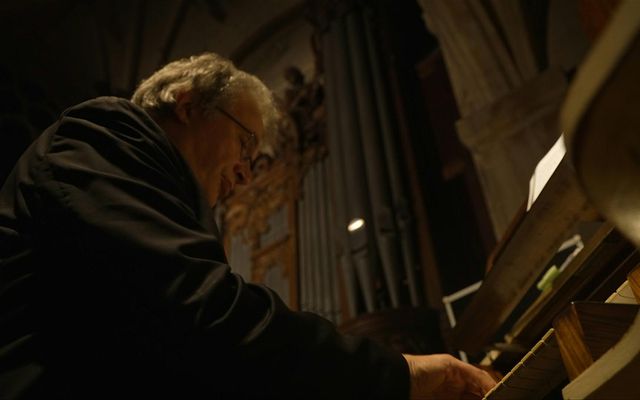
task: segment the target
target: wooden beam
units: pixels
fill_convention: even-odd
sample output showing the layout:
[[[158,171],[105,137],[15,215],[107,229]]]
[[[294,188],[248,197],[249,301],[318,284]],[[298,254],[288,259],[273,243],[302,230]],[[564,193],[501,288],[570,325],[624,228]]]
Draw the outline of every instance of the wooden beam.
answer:
[[[470,304],[465,310],[453,332],[454,340],[460,349],[474,353],[491,343],[494,336],[534,283],[543,272],[561,244],[570,236],[579,222],[595,218],[595,213],[579,187],[571,167],[565,158],[561,163],[497,260]]]

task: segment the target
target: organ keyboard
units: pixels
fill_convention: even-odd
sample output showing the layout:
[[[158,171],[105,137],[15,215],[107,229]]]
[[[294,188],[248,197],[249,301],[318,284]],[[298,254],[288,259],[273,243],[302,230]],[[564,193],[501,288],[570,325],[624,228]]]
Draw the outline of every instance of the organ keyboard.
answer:
[[[513,368],[484,398],[489,400],[540,399],[561,383],[565,376],[554,329],[550,329],[543,337]]]
[[[491,400],[541,399],[565,380],[567,375],[565,365],[568,361],[563,362],[561,350],[556,337],[556,332],[553,328],[548,330],[536,344],[498,383],[492,390],[485,395],[484,399]],[[640,290],[636,290],[635,295],[627,279],[605,302],[609,304],[637,305],[640,298]],[[640,278],[640,267],[631,272],[629,276],[630,280]],[[634,398],[631,393],[627,393],[628,397],[622,397],[630,399]],[[582,397],[567,397],[576,399]],[[571,392],[571,386],[568,387]],[[640,323],[639,319],[636,324]]]
[[[454,339],[461,349],[475,355],[503,336],[510,349],[525,346],[531,349],[508,368],[500,368],[513,359],[513,353],[490,351],[481,364],[488,364],[499,370],[511,370],[484,398],[492,400],[542,399],[553,389],[562,388],[563,399],[640,399],[640,317],[637,304],[640,299],[640,187],[640,114],[637,109],[640,102],[640,1],[627,0],[622,2],[578,72],[567,96],[562,113],[562,126],[565,132],[569,157],[565,157],[531,209],[506,238],[491,270],[454,329]],[[553,283],[553,287],[533,300],[527,298],[534,283],[547,269],[559,244],[587,224],[596,221],[594,209],[606,219],[585,241],[585,247]],[[601,303],[572,303],[587,300]]]

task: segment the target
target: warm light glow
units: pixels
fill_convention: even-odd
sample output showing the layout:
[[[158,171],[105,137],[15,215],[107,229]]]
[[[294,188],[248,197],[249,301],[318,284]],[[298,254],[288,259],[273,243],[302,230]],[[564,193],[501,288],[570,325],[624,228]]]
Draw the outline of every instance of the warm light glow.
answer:
[[[353,232],[364,227],[365,223],[365,221],[361,218],[354,218],[356,219],[352,219],[348,225],[348,230],[349,232]]]

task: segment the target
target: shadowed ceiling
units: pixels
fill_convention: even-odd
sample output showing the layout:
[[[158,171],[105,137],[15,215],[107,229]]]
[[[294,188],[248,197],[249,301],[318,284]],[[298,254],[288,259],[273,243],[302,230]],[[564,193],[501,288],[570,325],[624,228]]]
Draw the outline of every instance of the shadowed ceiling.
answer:
[[[296,65],[309,76],[313,71],[313,59],[310,43],[311,27],[305,19],[303,2],[299,0],[134,0],[32,0],[4,2],[0,6],[0,39],[2,47],[0,66],[11,79],[24,79],[40,87],[61,109],[95,95],[108,94],[129,96],[138,81],[168,61],[206,51],[212,51],[231,58],[242,68],[259,76],[278,94],[285,88],[283,73],[287,66]]]

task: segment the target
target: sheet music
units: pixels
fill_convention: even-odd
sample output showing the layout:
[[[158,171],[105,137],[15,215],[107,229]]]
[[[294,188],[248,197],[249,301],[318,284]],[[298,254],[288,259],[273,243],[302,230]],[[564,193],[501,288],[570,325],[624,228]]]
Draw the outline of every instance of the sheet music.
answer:
[[[530,180],[529,185],[529,195],[527,205],[527,211],[529,211],[531,207],[553,174],[559,164],[562,160],[566,152],[564,137],[562,133],[560,136],[552,147],[538,163]]]

